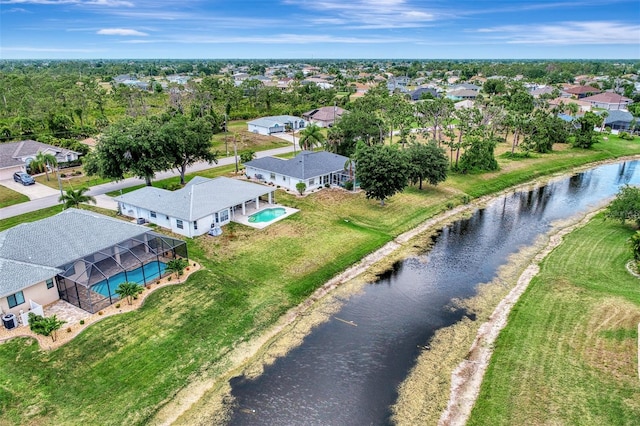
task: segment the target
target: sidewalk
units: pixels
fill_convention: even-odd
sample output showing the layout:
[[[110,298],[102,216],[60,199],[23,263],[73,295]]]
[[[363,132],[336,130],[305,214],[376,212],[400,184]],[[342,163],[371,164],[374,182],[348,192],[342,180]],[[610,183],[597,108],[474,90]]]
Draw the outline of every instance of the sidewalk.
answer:
[[[133,178],[128,178],[121,181],[107,183],[91,187],[87,194],[96,197],[97,205],[100,207],[117,210],[117,205],[106,193],[145,183],[143,179]],[[60,194],[56,191],[55,195],[51,195],[0,209],[0,219],[5,219],[45,208],[54,206],[59,204],[58,198]],[[187,173],[192,173],[217,167],[234,164],[235,160],[233,156],[219,159],[218,164],[210,164],[206,162],[199,162],[187,168]],[[295,148],[292,146],[291,146],[256,152],[256,157],[260,158],[268,156],[273,156],[293,152]],[[153,180],[155,181],[179,175],[176,170],[158,172]]]

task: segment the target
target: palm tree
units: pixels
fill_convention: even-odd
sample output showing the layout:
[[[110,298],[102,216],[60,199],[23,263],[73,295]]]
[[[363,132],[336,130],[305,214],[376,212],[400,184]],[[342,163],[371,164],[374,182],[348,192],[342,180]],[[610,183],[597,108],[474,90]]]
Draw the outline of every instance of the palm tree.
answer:
[[[171,274],[175,273],[179,282],[179,278],[183,273],[184,269],[188,266],[188,261],[182,258],[179,258],[168,261],[166,266],[165,271]]]
[[[77,190],[70,189],[64,194],[59,197],[58,201],[63,203],[65,208],[79,208],[81,203],[89,203],[96,204],[96,200],[95,197],[85,194],[90,188],[84,187]]]
[[[133,282],[122,282],[114,292],[121,298],[126,298],[130,306],[134,297],[135,298],[143,291],[143,287],[138,284],[139,283]]]
[[[320,127],[314,124],[311,124],[300,132],[299,142],[301,149],[306,150],[310,148],[313,149],[314,146],[318,146],[323,144],[325,140],[325,137],[320,128]]]
[[[39,151],[34,159],[29,163],[29,167],[34,171],[42,173],[40,172],[45,171],[47,181],[49,181],[48,171],[50,167],[55,167],[58,163],[56,157],[52,154],[46,153]]]

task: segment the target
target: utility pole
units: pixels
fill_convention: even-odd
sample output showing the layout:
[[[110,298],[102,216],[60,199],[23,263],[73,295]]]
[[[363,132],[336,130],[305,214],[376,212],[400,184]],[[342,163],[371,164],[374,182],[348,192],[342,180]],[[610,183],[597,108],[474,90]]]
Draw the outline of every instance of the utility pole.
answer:
[[[235,173],[237,174],[239,170],[238,162],[237,147],[237,140],[234,133],[234,135],[234,148],[235,166]]]

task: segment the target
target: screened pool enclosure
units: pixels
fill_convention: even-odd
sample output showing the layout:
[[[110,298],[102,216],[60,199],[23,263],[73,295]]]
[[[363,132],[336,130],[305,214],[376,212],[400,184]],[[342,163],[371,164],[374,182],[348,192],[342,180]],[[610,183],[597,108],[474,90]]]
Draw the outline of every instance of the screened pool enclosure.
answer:
[[[62,266],[63,272],[57,276],[59,293],[62,299],[72,304],[92,313],[98,312],[119,300],[116,290],[122,282],[135,282],[141,285],[145,285],[163,276],[167,262],[173,259],[180,258],[188,259],[186,243],[179,240],[152,232],[146,232],[135,237],[129,238],[106,249],[98,251]]]

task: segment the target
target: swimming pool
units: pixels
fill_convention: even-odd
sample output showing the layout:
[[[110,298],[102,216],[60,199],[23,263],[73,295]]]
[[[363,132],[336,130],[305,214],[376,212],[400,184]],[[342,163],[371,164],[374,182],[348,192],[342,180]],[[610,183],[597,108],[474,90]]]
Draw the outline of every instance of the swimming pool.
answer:
[[[286,212],[285,208],[268,208],[251,215],[248,220],[249,222],[254,223],[260,223],[269,222],[285,214]]]
[[[154,261],[136,269],[126,272],[128,273],[121,272],[109,278],[108,281],[106,279],[99,282],[91,287],[92,290],[106,297],[112,296],[116,294],[115,291],[121,283],[126,281],[135,282],[141,285],[145,285],[145,277],[147,282],[160,277],[166,268],[166,264],[158,261]]]

